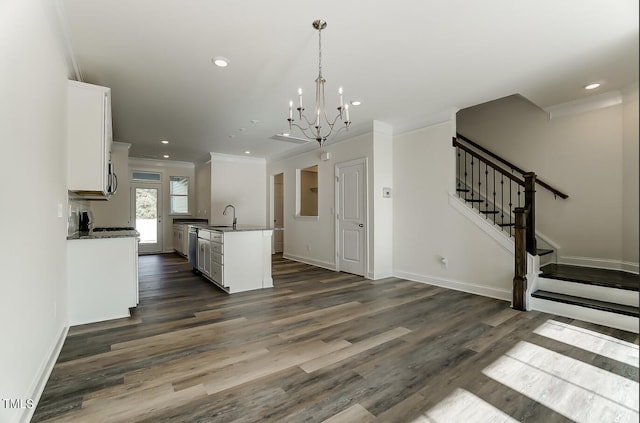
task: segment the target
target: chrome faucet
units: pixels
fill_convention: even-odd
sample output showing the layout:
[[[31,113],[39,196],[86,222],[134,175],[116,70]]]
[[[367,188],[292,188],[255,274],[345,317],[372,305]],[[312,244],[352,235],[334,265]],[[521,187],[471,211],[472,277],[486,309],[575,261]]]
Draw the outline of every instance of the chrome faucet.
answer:
[[[237,220],[235,214],[235,207],[232,205],[230,204],[226,206],[223,212],[223,215],[227,215],[227,211],[230,207],[232,209],[233,215],[233,228],[235,231],[237,224]]]

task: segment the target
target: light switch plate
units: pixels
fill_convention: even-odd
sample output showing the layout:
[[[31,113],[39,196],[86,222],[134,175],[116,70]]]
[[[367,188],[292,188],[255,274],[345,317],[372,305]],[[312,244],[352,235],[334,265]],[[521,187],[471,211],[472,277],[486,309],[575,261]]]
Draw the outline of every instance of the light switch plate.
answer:
[[[57,206],[57,217],[59,218],[63,217],[63,206],[60,202]]]

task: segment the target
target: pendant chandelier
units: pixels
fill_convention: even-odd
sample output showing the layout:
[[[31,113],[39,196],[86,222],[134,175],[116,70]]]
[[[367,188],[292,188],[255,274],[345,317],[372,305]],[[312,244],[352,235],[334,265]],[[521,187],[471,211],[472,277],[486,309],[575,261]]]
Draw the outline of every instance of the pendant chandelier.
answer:
[[[289,101],[289,115],[288,120],[290,130],[294,126],[298,128],[306,138],[316,140],[321,147],[327,139],[333,134],[337,134],[343,129],[348,130],[350,124],[348,104],[343,104],[342,88],[338,89],[339,97],[339,104],[337,108],[337,114],[332,120],[328,117],[325,100],[324,85],[326,81],[323,77],[322,72],[322,60],[321,31],[326,28],[327,24],[325,20],[316,20],[311,24],[318,32],[319,46],[318,75],[315,81],[316,86],[315,107],[313,118],[310,121],[304,113],[305,109],[303,106],[302,93],[302,89],[298,90],[297,122],[294,118],[293,105],[293,101]],[[340,121],[339,129],[334,133],[334,126]]]

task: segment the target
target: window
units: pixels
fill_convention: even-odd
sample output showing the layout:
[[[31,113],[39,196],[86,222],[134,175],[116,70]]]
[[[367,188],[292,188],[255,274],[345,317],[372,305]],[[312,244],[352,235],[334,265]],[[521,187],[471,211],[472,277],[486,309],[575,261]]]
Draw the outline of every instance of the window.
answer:
[[[137,181],[152,182],[161,182],[161,173],[152,172],[134,171],[132,173],[132,179]]]
[[[298,169],[297,180],[298,196],[298,216],[309,216],[318,217],[318,166],[314,165],[303,169]]]
[[[174,176],[170,176],[170,214],[188,214],[189,212],[188,205],[189,177]]]

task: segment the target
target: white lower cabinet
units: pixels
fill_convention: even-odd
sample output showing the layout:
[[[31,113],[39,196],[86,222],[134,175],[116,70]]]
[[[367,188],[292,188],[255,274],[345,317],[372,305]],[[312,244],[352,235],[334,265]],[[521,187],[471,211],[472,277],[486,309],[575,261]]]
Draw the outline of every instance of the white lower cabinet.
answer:
[[[188,226],[183,224],[173,224],[173,247],[176,252],[184,257],[188,257]]]
[[[130,316],[129,308],[137,306],[139,298],[138,285],[138,237],[119,237],[117,238],[85,239],[67,240],[68,301],[69,313],[69,325],[71,326]]]
[[[274,287],[271,271],[271,242],[272,230],[221,231],[200,229],[199,233],[206,232],[205,238],[209,240],[208,258],[209,272],[204,272],[201,268],[199,255],[198,268],[207,278],[229,293],[234,293],[258,289]],[[208,260],[204,254],[201,259]]]

